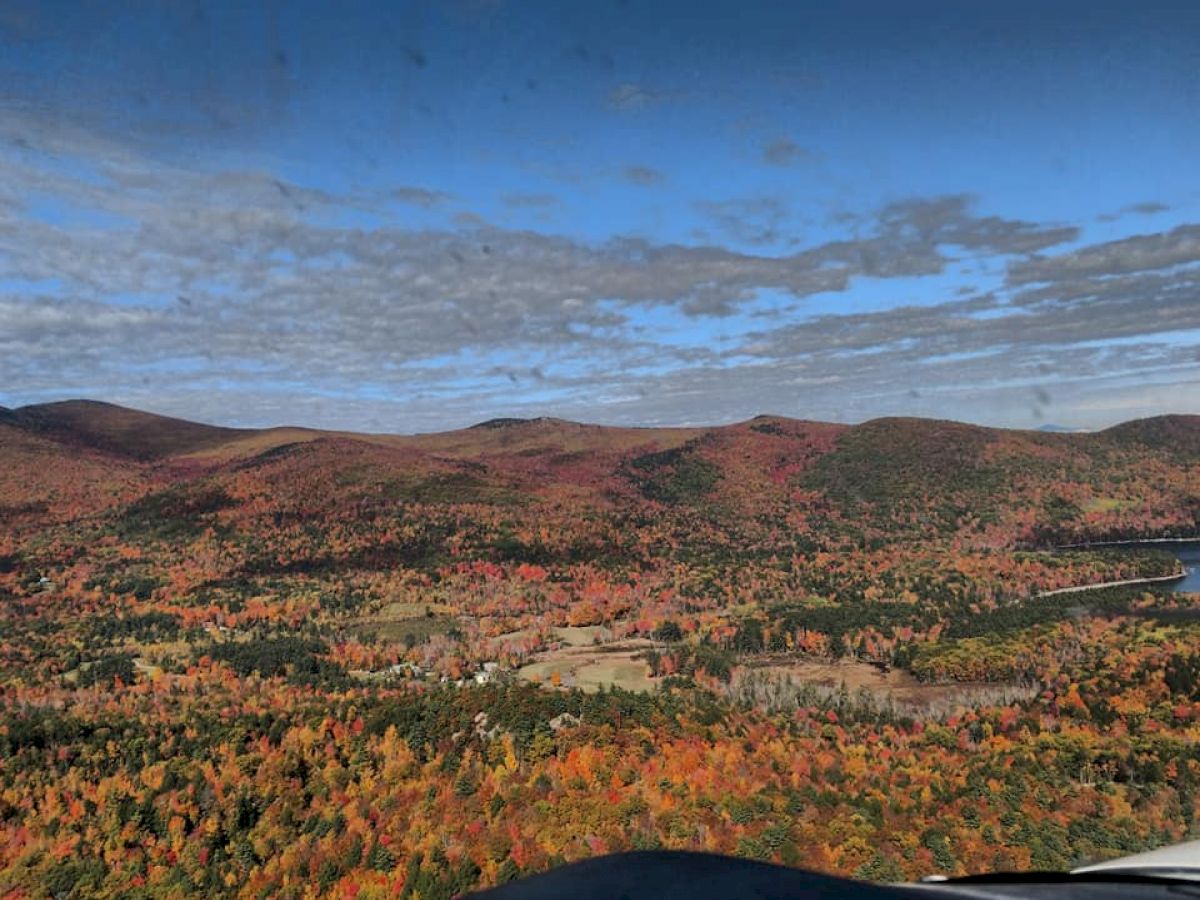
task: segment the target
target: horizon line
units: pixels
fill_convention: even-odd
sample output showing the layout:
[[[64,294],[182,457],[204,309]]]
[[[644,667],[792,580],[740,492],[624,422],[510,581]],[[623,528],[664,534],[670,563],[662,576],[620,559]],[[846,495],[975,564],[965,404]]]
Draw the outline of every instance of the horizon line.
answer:
[[[528,424],[540,422],[553,422],[584,427],[620,430],[706,430],[748,424],[760,420],[776,420],[853,428],[873,422],[896,420],[939,422],[1000,431],[1053,434],[1096,434],[1128,423],[1173,417],[1200,418],[1195,413],[1169,412],[1120,420],[1099,428],[1076,427],[1051,422],[1035,427],[1013,427],[934,416],[897,414],[873,417],[851,422],[790,416],[774,413],[760,413],[727,422],[656,424],[620,424],[585,421],[554,415],[516,416],[494,416],[461,426],[429,431],[374,431],[363,429],[329,428],[284,422],[270,425],[234,425],[186,417],[89,397],[69,397],[62,399],[9,407],[0,403],[0,414],[72,404],[90,404],[208,427],[239,431],[257,432],[292,429],[334,435],[346,435],[414,437],[443,434],[505,424]]]

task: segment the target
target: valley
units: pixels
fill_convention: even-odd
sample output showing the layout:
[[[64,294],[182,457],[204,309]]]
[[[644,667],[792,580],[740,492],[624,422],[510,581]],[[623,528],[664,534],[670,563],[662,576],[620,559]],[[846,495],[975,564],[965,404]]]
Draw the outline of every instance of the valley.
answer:
[[[943,421],[886,418],[852,426],[763,416],[718,428],[609,428],[548,419],[491,421],[455,432],[417,436],[218,428],[77,400],[0,413],[0,881],[6,885],[67,884],[131,896],[192,891],[219,894],[443,897],[601,852],[650,847],[705,849],[882,880],[1003,868],[1060,868],[1195,835],[1200,777],[1200,602],[1179,563],[1194,568],[1200,521],[1200,418],[1167,417],[1079,435],[999,430]],[[1103,544],[1169,538],[1172,544]]]

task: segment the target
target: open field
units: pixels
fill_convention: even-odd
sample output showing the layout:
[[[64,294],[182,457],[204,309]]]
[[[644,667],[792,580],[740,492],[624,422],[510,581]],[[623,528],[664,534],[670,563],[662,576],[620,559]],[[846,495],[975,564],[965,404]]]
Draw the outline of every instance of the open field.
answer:
[[[554,635],[561,641],[571,647],[587,647],[596,645],[597,641],[605,641],[609,631],[602,626],[569,626],[567,627],[557,627],[553,629]]]
[[[836,427],[775,417],[672,435],[507,419],[439,437],[389,440],[228,430],[86,404],[0,413],[0,881],[21,896],[273,896],[285,894],[450,897],[591,854],[649,847],[715,851],[885,881],[987,870],[1053,869],[1194,835],[1200,814],[1195,753],[1200,737],[1200,626],[1183,577],[1096,594],[1095,585],[1200,569],[1200,545],[1164,537],[1200,533],[1200,419],[1166,418],[1093,434],[1047,435],[896,418]],[[1164,538],[1158,551],[1062,547],[1142,535]],[[1082,592],[1036,598],[1075,584]]]
[[[895,669],[885,672],[867,663],[850,660],[829,661],[810,659],[765,659],[739,667],[737,681],[756,674],[797,686],[815,686],[823,692],[833,693],[843,688],[852,695],[865,689],[878,701],[916,712],[940,711],[987,702],[996,702],[1028,697],[1033,691],[1021,685],[985,682],[958,682],[947,684],[934,684],[919,681],[907,672]],[[557,673],[559,685],[593,691],[603,687],[617,687],[633,691],[654,691],[658,683],[641,655],[656,644],[646,640],[630,640],[601,645],[575,644],[542,653],[516,672],[519,679],[546,685],[552,684]]]
[[[632,640],[597,646],[591,645],[590,640],[586,645],[575,644],[537,655],[532,662],[517,671],[519,679],[545,684],[552,683],[556,673],[563,687],[578,687],[587,691],[594,691],[602,687],[618,687],[634,691],[653,691],[657,682],[651,677],[648,664],[639,656],[655,645],[649,640]],[[555,629],[559,631],[586,631],[589,629]],[[574,633],[573,638],[580,640],[582,636]]]
[[[906,671],[892,669],[886,672],[868,663],[845,659],[834,661],[799,659],[786,662],[772,660],[743,667],[742,671],[763,673],[799,685],[806,684],[837,691],[844,685],[850,695],[866,689],[879,701],[890,701],[898,706],[914,710],[946,709],[1029,695],[1032,691],[1020,685],[988,682],[961,682],[938,684],[919,681]]]
[[[1086,512],[1109,512],[1129,508],[1135,506],[1135,501],[1131,500],[1111,497],[1096,497],[1083,504],[1083,510]]]
[[[564,626],[549,628],[547,640],[552,643],[559,642],[569,647],[592,647],[611,640],[611,632],[602,626]],[[537,627],[526,628],[503,633],[490,638],[490,645],[494,648],[531,638],[543,631]]]
[[[444,612],[445,606],[408,602],[389,602],[377,613],[359,618],[351,628],[354,633],[371,636],[378,640],[393,641],[405,641],[410,634],[415,642],[421,642],[433,635],[447,633],[458,624],[457,618]]]

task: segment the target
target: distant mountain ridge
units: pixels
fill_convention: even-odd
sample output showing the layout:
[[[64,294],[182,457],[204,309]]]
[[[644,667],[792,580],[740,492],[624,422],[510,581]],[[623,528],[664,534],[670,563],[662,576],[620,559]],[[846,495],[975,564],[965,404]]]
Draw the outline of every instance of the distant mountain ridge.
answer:
[[[253,432],[249,430],[208,425],[146,412],[93,400],[70,400],[52,403],[28,406],[0,412],[0,421],[56,442],[95,450],[142,461],[148,461],[220,445]]]
[[[1047,423],[1038,427],[1036,431],[1047,433],[1088,433],[1091,429],[1078,428],[1052,423]]]
[[[1100,432],[1072,433],[998,429],[944,420],[890,417],[849,425],[766,416],[714,427],[639,428],[582,424],[554,418],[492,420],[455,431],[409,435],[366,434],[294,428],[241,429],[202,424],[92,401],[69,401],[0,412],[0,514],[14,527],[37,529],[91,515],[112,516],[113,528],[127,529],[130,515],[143,525],[169,510],[189,527],[214,526],[214,515],[274,523],[305,521],[320,529],[333,521],[397,515],[411,505],[436,518],[456,506],[460,522],[508,522],[503,528],[541,530],[550,509],[577,521],[643,522],[670,517],[689,535],[701,520],[721,542],[776,547],[784,534],[794,546],[872,547],[894,542],[955,538],[970,546],[1041,546],[1148,536],[1192,535],[1200,531],[1200,416],[1173,415],[1133,421]]]
[[[940,440],[951,434],[963,440],[986,440],[988,435],[1024,434],[1074,438],[1103,436],[1154,447],[1173,445],[1200,453],[1200,415],[1167,415],[1130,421],[1096,432],[1047,424],[1033,431],[994,428],[944,420],[912,417],[882,417],[854,425],[814,422],[775,415],[759,415],[733,425],[680,427],[594,425],[546,416],[529,418],[504,417],[485,420],[463,429],[423,434],[374,434],[282,426],[267,428],[237,428],[200,423],[93,400],[68,400],[13,408],[0,407],[0,423],[60,444],[142,462],[152,462],[227,448],[255,453],[286,443],[335,436],[393,445],[433,446],[487,439],[469,437],[473,433],[502,432],[501,444],[511,443],[517,435],[591,432],[595,435],[698,435],[742,427],[766,434],[787,424],[820,426],[854,434],[919,443],[925,439]]]

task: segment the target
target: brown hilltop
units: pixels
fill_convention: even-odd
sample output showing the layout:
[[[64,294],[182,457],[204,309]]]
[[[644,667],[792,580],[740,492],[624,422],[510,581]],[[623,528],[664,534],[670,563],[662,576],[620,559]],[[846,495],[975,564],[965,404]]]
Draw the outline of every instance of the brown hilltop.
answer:
[[[0,422],[65,446],[141,462],[154,462],[171,459],[236,457],[260,452],[285,443],[308,440],[328,433],[302,428],[234,428],[207,424],[151,413],[94,400],[69,400],[0,411]]]
[[[88,400],[71,400],[11,409],[0,408],[0,427],[10,430],[9,439],[0,446],[0,454],[33,453],[33,445],[15,440],[19,433],[38,440],[39,454],[52,444],[66,452],[105,456],[135,463],[169,463],[172,467],[202,464],[206,470],[240,460],[243,464],[293,451],[289,447],[315,442],[309,463],[325,457],[330,461],[354,447],[373,446],[380,452],[369,454],[371,464],[392,468],[457,467],[457,461],[485,462],[489,471],[522,477],[587,481],[614,474],[640,455],[669,452],[704,459],[726,471],[726,489],[756,484],[765,486],[768,473],[809,471],[807,486],[846,496],[871,497],[912,490],[939,491],[1003,466],[1089,453],[1115,445],[1124,451],[1168,453],[1183,458],[1200,457],[1200,417],[1177,415],[1132,421],[1098,433],[1058,434],[990,428],[950,421],[899,417],[880,418],[851,426],[764,415],[729,425],[710,427],[631,427],[585,424],[552,417],[493,419],[453,431],[411,435],[350,433],[286,427],[255,429],[209,425]]]
[[[138,497],[221,496],[224,510],[243,505],[272,522],[308,517],[317,522],[414,504],[429,507],[474,505],[471,515],[534,525],[551,509],[568,510],[572,523],[617,507],[637,519],[667,515],[725,530],[736,541],[761,530],[804,529],[845,536],[850,543],[962,532],[967,541],[1044,543],[1125,538],[1144,520],[1154,533],[1193,533],[1195,520],[1195,461],[1200,455],[1200,416],[1170,416],[1133,422],[1099,433],[1053,434],[916,418],[882,418],[851,426],[767,415],[716,427],[639,428],[593,425],[552,418],[494,420],[454,431],[411,435],[361,434],[292,428],[252,429],[222,428],[89,401],[71,401],[0,412],[0,508],[28,523],[69,520],[75,514],[123,506]],[[1011,512],[1022,505],[1047,526],[1038,531]]]
[[[6,417],[9,423],[26,431],[56,442],[143,461],[154,460],[221,445],[247,434],[245,430],[208,425],[131,409],[103,402],[87,400],[70,400],[29,406],[10,411]]]
[[[325,431],[300,427],[236,428],[206,424],[91,400],[69,400],[10,409],[0,407],[0,423],[64,446],[145,462],[176,458],[220,460],[253,456],[281,446],[326,438],[344,438],[387,447],[403,447],[438,455],[456,457],[596,453],[617,455],[642,448],[667,449],[703,438],[711,446],[733,451],[743,442],[765,436],[806,440],[844,459],[887,455],[925,469],[956,465],[993,443],[1017,448],[1031,441],[1043,446],[1084,446],[1101,439],[1126,445],[1200,453],[1200,416],[1170,415],[1132,421],[1095,433],[1045,433],[992,428],[951,421],[905,417],[882,417],[853,426],[766,415],[723,426],[639,427],[586,424],[552,417],[490,419],[465,428],[442,432],[404,435]]]
[[[1150,449],[1163,450],[1200,459],[1200,415],[1165,415],[1129,421],[1115,426],[1099,433],[1105,437],[1127,445],[1139,445]]]

